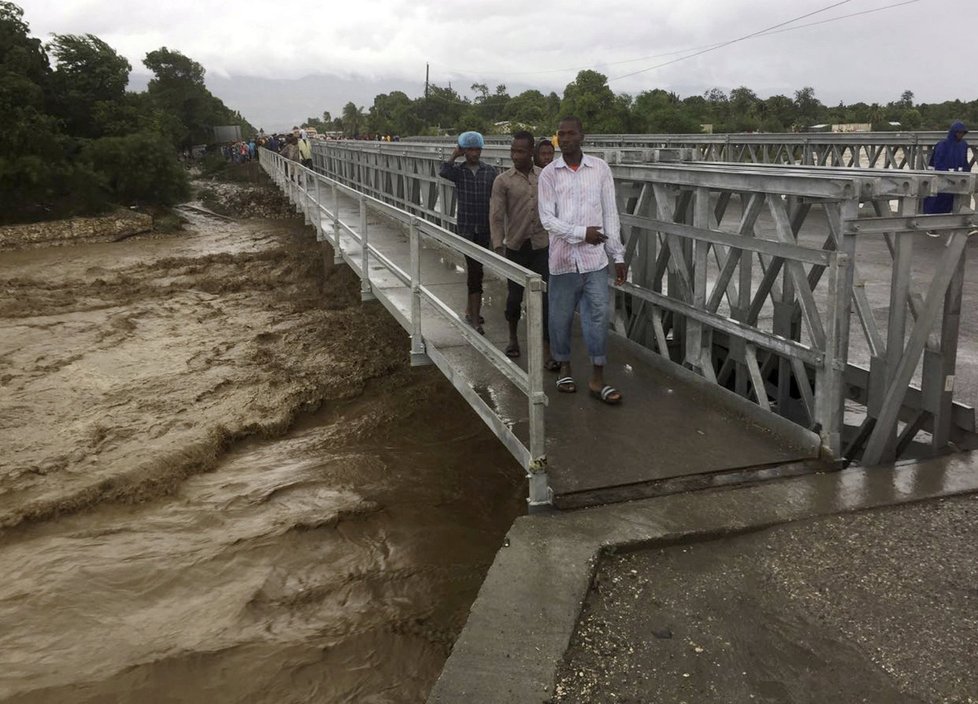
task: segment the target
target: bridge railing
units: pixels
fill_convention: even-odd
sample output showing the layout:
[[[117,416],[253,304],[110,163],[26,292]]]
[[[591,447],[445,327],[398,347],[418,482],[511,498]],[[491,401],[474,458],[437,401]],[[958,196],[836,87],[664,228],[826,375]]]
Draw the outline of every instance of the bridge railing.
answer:
[[[827,452],[876,464],[897,458],[914,442],[928,441],[936,452],[975,433],[973,408],[954,399],[954,379],[966,240],[975,228],[973,174],[910,170],[703,163],[633,165],[613,162],[631,277],[616,299],[616,329],[636,342],[763,407],[819,432]],[[446,227],[454,223],[454,186],[438,176],[443,146],[332,142],[314,146],[315,167],[348,186]],[[939,191],[954,193],[954,212],[946,215],[921,215],[921,199]],[[926,230],[941,237],[945,247],[937,257],[914,257],[915,239]],[[508,167],[503,149],[484,151],[489,162]],[[871,302],[866,288],[881,293]]]
[[[549,504],[552,500],[546,469],[546,439],[544,410],[547,403],[543,382],[543,334],[527,336],[527,367],[525,371],[459,316],[451,306],[426,284],[422,264],[423,241],[433,242],[445,249],[480,262],[490,274],[523,285],[528,329],[542,331],[544,283],[541,276],[455,234],[438,224],[376,196],[381,194],[375,189],[357,188],[348,181],[330,177],[264,149],[260,153],[260,164],[316,229],[318,239],[332,244],[335,258],[341,257],[357,270],[361,279],[361,295],[366,300],[378,297],[410,333],[412,362],[418,365],[432,361],[438,365],[527,471],[530,506]],[[503,419],[468,386],[456,380],[448,361],[436,347],[426,342],[424,309],[447,322],[527,399],[528,438],[524,443],[513,430],[511,419]],[[389,248],[383,248],[372,242],[368,213],[373,213],[399,226],[408,238],[410,255],[408,261],[398,263]],[[370,272],[372,263],[378,263],[410,291],[411,304],[406,314],[374,286]],[[353,223],[340,216],[344,198],[356,214]]]
[[[946,132],[930,131],[835,133],[827,132],[783,133],[675,134],[622,134],[586,135],[585,147],[593,150],[635,152],[654,149],[688,149],[696,160],[741,163],[799,164],[803,165],[909,169],[922,170],[928,167],[935,143],[946,137]],[[442,137],[417,137],[398,144],[441,145],[451,144],[451,139]],[[492,136],[486,139],[489,148],[508,147],[510,136]],[[973,171],[978,158],[978,139],[969,143],[969,166]]]
[[[946,446],[957,420],[959,432],[974,433],[972,409],[953,403],[953,384],[965,245],[977,222],[969,205],[975,188],[974,175],[882,170],[692,164],[678,165],[614,165],[634,282],[641,282],[642,292],[622,287],[640,302],[622,301],[619,324],[631,338],[782,415],[820,432],[824,445],[832,454],[876,464],[896,459],[924,429],[935,452]],[[920,199],[939,190],[954,192],[958,213],[942,216],[919,215]],[[913,257],[914,237],[926,229],[943,238],[946,246],[935,262]],[[847,399],[863,408],[849,413],[852,430],[844,437]],[[889,290],[871,303],[865,287]],[[927,296],[914,292],[911,265],[917,270],[917,284]],[[894,265],[887,267],[878,259],[888,251]],[[875,313],[888,302],[885,324]],[[872,270],[868,281],[859,269]]]

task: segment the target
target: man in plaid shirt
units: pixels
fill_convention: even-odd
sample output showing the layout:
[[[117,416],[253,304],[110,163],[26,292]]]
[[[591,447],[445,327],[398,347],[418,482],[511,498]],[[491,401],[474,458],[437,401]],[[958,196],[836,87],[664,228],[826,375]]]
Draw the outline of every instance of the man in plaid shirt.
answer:
[[[455,183],[457,198],[456,228],[457,234],[483,247],[491,248],[489,216],[491,192],[496,170],[480,161],[484,139],[479,132],[465,132],[460,135],[458,143],[449,160],[441,165],[440,176]],[[483,264],[466,256],[468,296],[466,310],[466,319],[479,333],[483,334],[481,311],[483,274]],[[461,156],[465,157],[464,163],[456,164],[455,160]]]

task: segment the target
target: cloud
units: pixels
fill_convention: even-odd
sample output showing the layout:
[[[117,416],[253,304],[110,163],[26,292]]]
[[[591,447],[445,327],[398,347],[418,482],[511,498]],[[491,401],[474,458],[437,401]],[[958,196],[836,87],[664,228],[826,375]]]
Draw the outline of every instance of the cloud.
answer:
[[[144,53],[164,45],[196,59],[215,77],[251,76],[284,79],[320,74],[367,82],[423,83],[426,62],[431,64],[432,81],[466,90],[474,82],[561,91],[581,68],[595,67],[611,77],[613,90],[635,94],[645,89],[686,87],[701,92],[715,86],[727,89],[746,84],[763,97],[812,85],[823,102],[892,100],[909,88],[922,100],[973,99],[974,90],[952,72],[935,71],[913,40],[916,28],[934,23],[939,6],[923,1],[871,15],[751,40],[627,77],[618,77],[670,61],[679,52],[730,40],[828,5],[828,0],[723,0],[604,0],[600,3],[570,3],[553,0],[470,0],[453,3],[430,0],[371,0],[283,5],[244,0],[230,4],[204,0],[130,0],[123,5],[105,0],[29,0],[22,4],[34,34],[90,32],[99,35],[140,69]],[[811,21],[893,4],[894,0],[855,0],[805,21]],[[955,9],[955,22],[964,28],[978,20],[978,3],[966,3]]]

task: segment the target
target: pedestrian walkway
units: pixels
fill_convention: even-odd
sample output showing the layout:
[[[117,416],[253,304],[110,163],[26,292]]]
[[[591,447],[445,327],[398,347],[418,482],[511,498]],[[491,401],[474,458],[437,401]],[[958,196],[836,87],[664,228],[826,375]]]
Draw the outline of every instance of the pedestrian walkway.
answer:
[[[418,243],[418,262],[412,263],[411,215],[291,164],[297,180],[285,175],[285,161],[263,153],[262,164],[292,197],[322,239],[332,244],[338,261],[347,263],[361,279],[364,298],[382,303],[410,334],[415,331],[414,306],[418,308],[417,328],[423,341],[412,340],[415,363],[434,362],[527,470],[531,479],[531,505],[550,502],[534,492],[534,479],[548,481],[552,502],[560,508],[634,498],[666,491],[679,480],[716,482],[716,475],[746,470],[797,471],[800,462],[817,460],[820,448],[819,436],[700,378],[620,335],[611,334],[606,378],[621,389],[626,400],[619,406],[608,406],[587,394],[588,361],[582,355],[573,360],[579,389],[574,395],[556,392],[556,374],[528,366],[535,345],[523,336],[524,357],[513,361],[501,353],[509,337],[504,316],[505,282],[487,280],[484,340],[459,316],[465,305],[466,288],[460,253],[475,254],[491,272],[529,276],[533,274],[488,251],[466,252],[467,242],[431,224],[415,221]],[[545,467],[534,466],[532,414],[535,382],[546,396]],[[412,286],[411,271],[420,272],[416,287]]]

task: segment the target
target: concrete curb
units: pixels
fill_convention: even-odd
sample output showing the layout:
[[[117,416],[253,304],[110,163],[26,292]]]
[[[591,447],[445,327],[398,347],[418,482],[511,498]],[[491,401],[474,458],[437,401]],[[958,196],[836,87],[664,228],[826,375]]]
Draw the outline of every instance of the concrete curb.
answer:
[[[680,494],[574,512],[527,516],[516,520],[508,535],[509,545],[499,551],[474,604],[469,619],[428,699],[429,704],[456,704],[467,700],[482,704],[545,703],[551,700],[556,672],[574,631],[598,559],[608,549],[674,542],[745,531],[808,518],[910,503],[978,491],[978,455],[964,454],[891,468],[851,469],[834,473],[809,475],[736,488]]]

